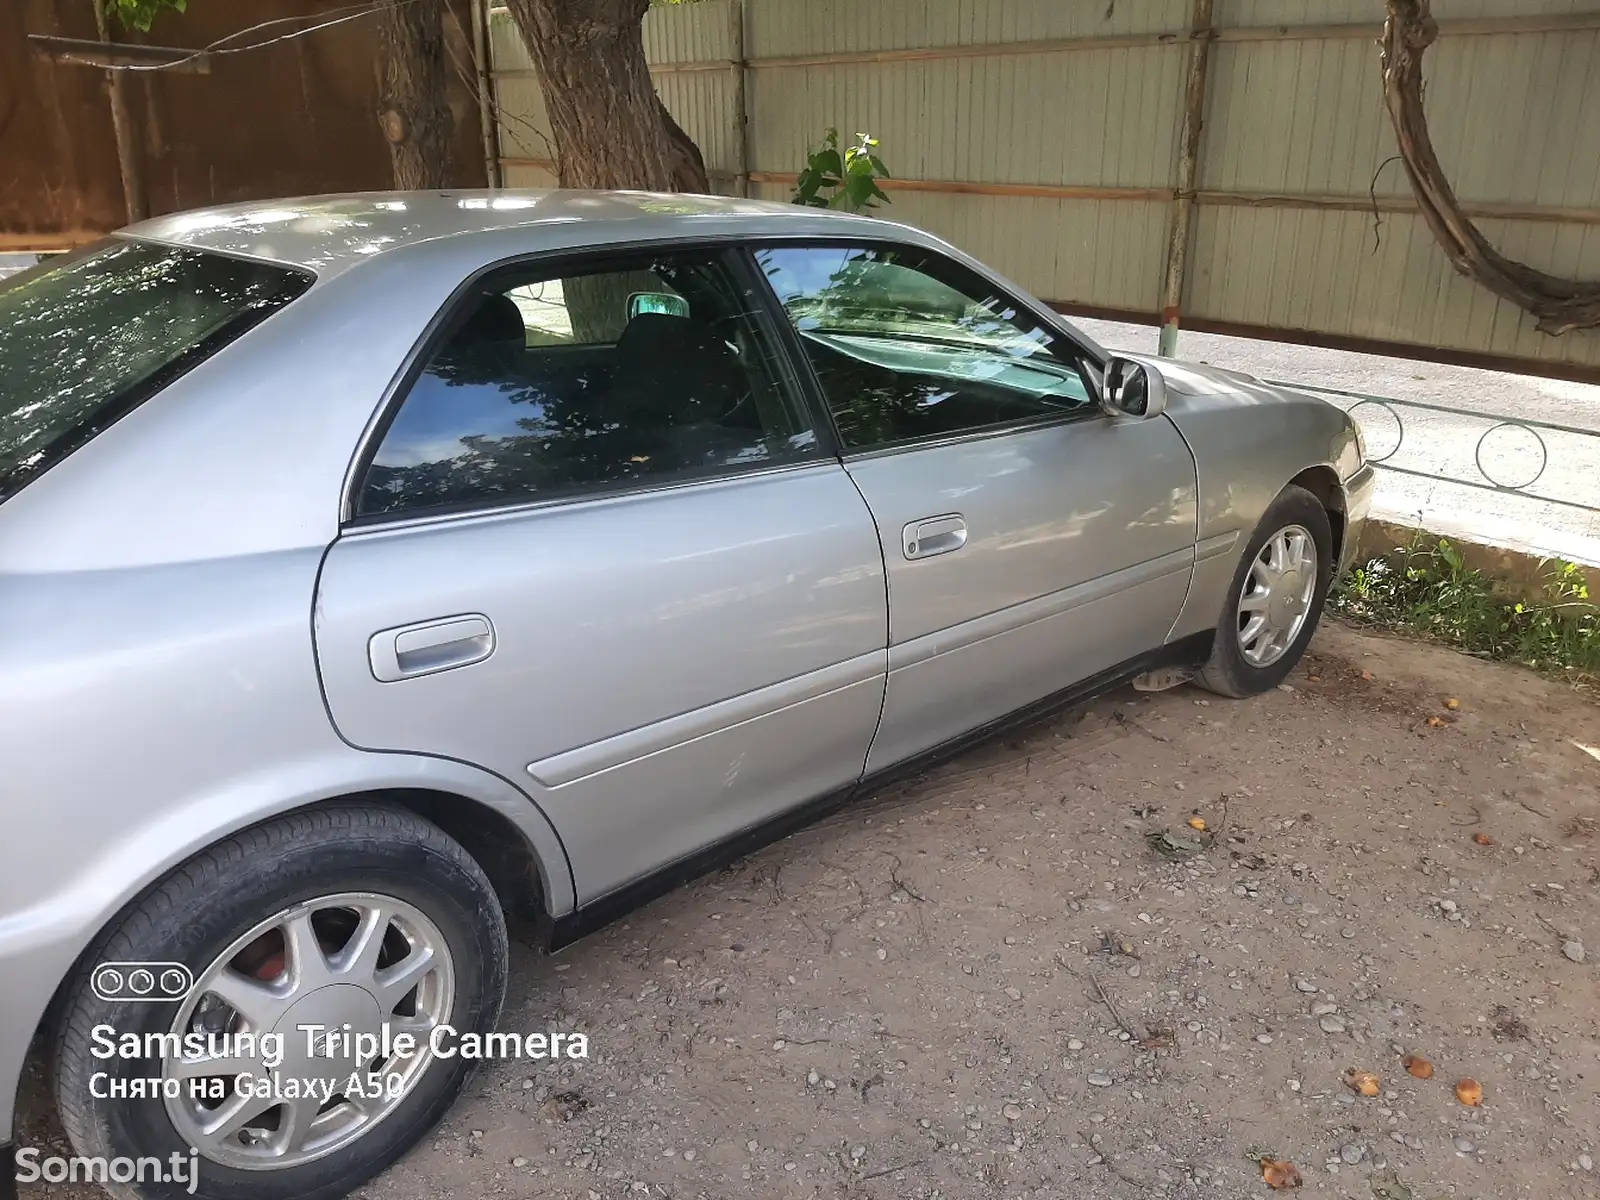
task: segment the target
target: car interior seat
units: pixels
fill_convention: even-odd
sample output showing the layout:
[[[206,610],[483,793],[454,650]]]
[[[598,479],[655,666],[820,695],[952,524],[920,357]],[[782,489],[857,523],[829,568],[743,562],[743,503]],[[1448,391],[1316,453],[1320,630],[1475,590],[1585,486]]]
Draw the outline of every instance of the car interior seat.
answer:
[[[653,444],[653,453],[665,455],[680,470],[726,461],[752,444],[751,434],[723,422],[750,395],[750,381],[734,349],[704,323],[678,315],[641,312],[630,319],[616,345],[617,371],[614,394],[620,414]]]
[[[490,294],[482,297],[481,301],[451,338],[451,349],[492,345],[500,347],[512,346],[523,347],[526,343],[526,327],[520,310],[509,296],[502,294]]]

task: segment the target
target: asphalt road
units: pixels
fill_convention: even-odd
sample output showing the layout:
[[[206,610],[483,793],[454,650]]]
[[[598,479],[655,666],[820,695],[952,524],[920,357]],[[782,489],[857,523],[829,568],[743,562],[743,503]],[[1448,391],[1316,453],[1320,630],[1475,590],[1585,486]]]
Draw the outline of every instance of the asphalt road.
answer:
[[[37,256],[32,254],[10,253],[0,253],[0,279],[33,265],[37,260]]]

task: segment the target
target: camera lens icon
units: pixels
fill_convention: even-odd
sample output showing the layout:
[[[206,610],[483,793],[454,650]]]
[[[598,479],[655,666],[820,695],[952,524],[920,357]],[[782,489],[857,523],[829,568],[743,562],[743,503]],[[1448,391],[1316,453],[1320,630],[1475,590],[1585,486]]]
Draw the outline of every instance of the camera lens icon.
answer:
[[[97,997],[105,1001],[124,1002],[177,1002],[186,998],[194,985],[192,972],[181,962],[112,962],[100,964],[91,975],[91,987]]]
[[[103,999],[111,999],[123,992],[125,984],[125,979],[121,972],[113,967],[102,967],[94,974],[92,985],[96,995]]]

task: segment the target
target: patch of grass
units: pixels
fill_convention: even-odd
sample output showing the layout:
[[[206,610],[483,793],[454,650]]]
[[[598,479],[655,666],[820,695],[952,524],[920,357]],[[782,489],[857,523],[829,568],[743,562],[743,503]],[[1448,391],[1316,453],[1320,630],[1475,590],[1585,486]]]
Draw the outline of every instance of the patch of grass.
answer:
[[[1502,594],[1493,580],[1467,565],[1457,547],[1441,537],[1429,545],[1418,539],[1392,559],[1375,558],[1351,569],[1329,600],[1330,610],[1353,623],[1423,636],[1481,657],[1513,662],[1585,683],[1600,682],[1600,607],[1590,600],[1582,569],[1567,561],[1546,560],[1541,596],[1534,600]]]

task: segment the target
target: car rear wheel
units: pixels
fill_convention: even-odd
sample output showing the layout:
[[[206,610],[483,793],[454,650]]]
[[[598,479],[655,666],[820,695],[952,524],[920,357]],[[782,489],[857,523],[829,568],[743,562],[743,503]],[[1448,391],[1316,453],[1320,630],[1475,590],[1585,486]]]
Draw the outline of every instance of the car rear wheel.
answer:
[[[1271,503],[1242,555],[1220,617],[1212,652],[1197,680],[1208,689],[1233,698],[1259,694],[1280,684],[1299,660],[1318,623],[1333,576],[1333,539],[1329,516],[1316,496],[1291,484]]]
[[[56,1044],[56,1099],[75,1152],[92,1158],[198,1161],[199,1195],[229,1200],[343,1196],[402,1155],[444,1114],[468,1079],[475,1060],[435,1052],[463,1034],[492,1032],[500,1010],[508,962],[504,918],[490,883],[468,852],[437,828],[403,809],[353,804],[308,810],[250,829],[209,849],[169,876],[125,914],[89,954],[71,987]],[[141,1179],[111,1185],[113,1195],[141,1200],[190,1195],[186,1182]],[[430,1031],[446,1024],[454,1031],[436,1047]]]

